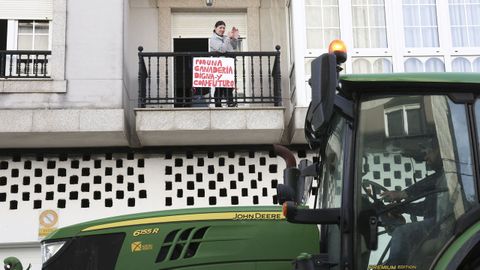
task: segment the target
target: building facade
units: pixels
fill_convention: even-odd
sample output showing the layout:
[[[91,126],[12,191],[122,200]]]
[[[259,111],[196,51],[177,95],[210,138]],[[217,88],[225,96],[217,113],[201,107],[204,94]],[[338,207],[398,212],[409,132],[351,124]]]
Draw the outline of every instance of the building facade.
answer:
[[[0,224],[0,258],[17,255],[24,264],[32,263],[34,269],[41,269],[39,239],[51,228],[109,216],[167,209],[240,205],[271,205],[276,202],[275,187],[282,178],[284,162],[272,152],[270,145],[276,143],[289,145],[299,159],[317,157],[306,147],[303,132],[304,119],[310,98],[310,62],[326,50],[330,40],[340,38],[348,44],[350,58],[345,65],[345,73],[432,71],[480,72],[480,40],[480,1],[446,0],[412,0],[394,1],[372,0],[258,0],[239,1],[171,0],[77,1],[55,0],[2,0],[0,4],[0,176],[0,209],[5,221]],[[214,24],[219,19],[240,29],[240,47],[231,55],[235,58],[236,108],[215,108],[213,99],[207,94],[210,104],[202,108],[193,106],[193,88],[191,84],[191,57],[205,55]]]

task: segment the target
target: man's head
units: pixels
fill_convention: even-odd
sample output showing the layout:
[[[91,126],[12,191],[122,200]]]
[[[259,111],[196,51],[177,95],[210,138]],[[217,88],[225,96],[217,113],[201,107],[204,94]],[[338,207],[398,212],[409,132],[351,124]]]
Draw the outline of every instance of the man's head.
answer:
[[[222,36],[224,35],[225,31],[225,29],[226,25],[224,21],[218,21],[215,23],[215,27],[214,31],[217,35]]]
[[[425,162],[428,171],[429,170],[434,170],[436,171],[442,168],[442,166],[443,166],[439,147],[426,147],[423,145],[419,145],[418,149],[414,151],[411,150],[406,153],[406,155],[411,157],[417,162]]]

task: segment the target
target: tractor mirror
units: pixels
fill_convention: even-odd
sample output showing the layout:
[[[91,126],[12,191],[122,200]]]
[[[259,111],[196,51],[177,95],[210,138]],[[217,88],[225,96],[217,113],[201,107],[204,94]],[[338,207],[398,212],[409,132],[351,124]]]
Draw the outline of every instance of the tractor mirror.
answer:
[[[308,143],[312,146],[318,145],[321,139],[325,137],[326,135],[328,123],[333,113],[337,82],[337,62],[335,54],[327,53],[316,58],[311,65],[311,78],[309,81],[312,91],[312,99],[308,109],[305,124],[305,133]]]

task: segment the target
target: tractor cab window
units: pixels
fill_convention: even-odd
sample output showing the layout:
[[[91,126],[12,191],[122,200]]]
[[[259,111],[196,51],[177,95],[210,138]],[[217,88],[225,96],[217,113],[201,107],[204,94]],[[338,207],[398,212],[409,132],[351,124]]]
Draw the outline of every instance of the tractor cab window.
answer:
[[[428,269],[435,257],[453,234],[456,221],[473,206],[476,200],[467,116],[465,105],[453,103],[447,96],[396,96],[365,101],[361,103],[356,161],[357,175],[358,212],[375,210],[379,218],[379,228],[378,249],[372,252],[366,248],[365,237],[359,234],[357,238],[357,249],[360,260],[358,269],[366,269],[381,265],[393,266],[397,269]]]
[[[331,134],[329,137],[323,156],[321,182],[318,188],[318,195],[317,208],[324,209],[341,207],[344,161],[344,137],[346,122],[344,118],[337,115],[332,120],[333,126]],[[328,253],[330,262],[339,262],[340,258],[340,252],[341,234],[338,225],[322,225],[320,229],[321,239],[320,244],[322,253]],[[337,265],[330,268],[332,270],[339,269]]]

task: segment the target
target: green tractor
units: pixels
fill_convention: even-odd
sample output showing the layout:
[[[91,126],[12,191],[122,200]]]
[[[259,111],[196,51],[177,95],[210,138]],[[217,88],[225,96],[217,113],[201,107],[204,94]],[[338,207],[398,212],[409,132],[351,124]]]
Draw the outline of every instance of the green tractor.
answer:
[[[105,270],[160,269],[211,270],[290,269],[292,260],[298,253],[304,252],[313,253],[318,249],[319,236],[317,227],[313,225],[307,226],[288,223],[282,214],[280,207],[236,207],[162,211],[123,216],[88,222],[59,229],[51,234],[42,241],[43,270]]]
[[[330,51],[312,62],[312,98],[306,118],[305,127],[306,138],[311,148],[318,150],[319,162],[303,162],[309,166],[292,167],[277,192],[287,220],[293,223],[320,225],[320,248],[317,255],[303,254],[296,260],[295,269],[439,269],[480,269],[480,216],[479,193],[480,167],[480,74],[450,73],[339,75],[341,63],[346,60],[346,51],[340,43],[333,43]],[[306,208],[304,194],[316,193],[314,207]],[[318,178],[318,185],[313,189],[307,178]]]
[[[320,56],[312,64],[312,99],[305,121],[306,138],[311,148],[318,150],[319,162],[304,160],[297,166],[295,159],[284,147],[277,151],[287,162],[283,184],[277,188],[279,202],[283,204],[283,216],[279,207],[258,207],[217,208],[165,211],[117,217],[84,223],[60,229],[42,241],[43,270],[173,269],[228,270],[271,269],[320,270],[393,269],[480,269],[480,209],[479,200],[480,154],[480,75],[447,73],[346,75],[339,78],[340,64],[346,60],[346,51],[337,43],[333,43],[331,52]],[[315,194],[312,206],[306,207],[309,194]],[[315,177],[318,185],[311,185]]]

